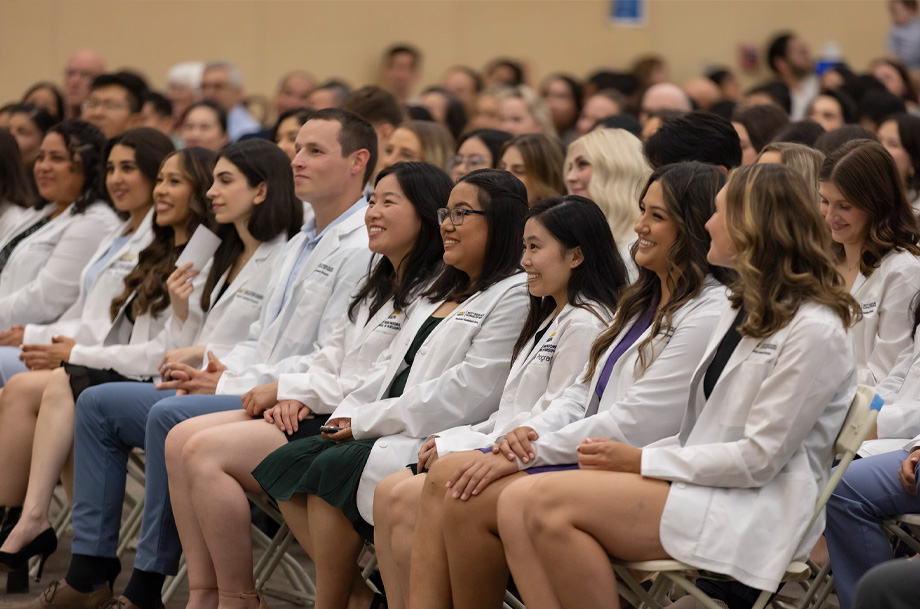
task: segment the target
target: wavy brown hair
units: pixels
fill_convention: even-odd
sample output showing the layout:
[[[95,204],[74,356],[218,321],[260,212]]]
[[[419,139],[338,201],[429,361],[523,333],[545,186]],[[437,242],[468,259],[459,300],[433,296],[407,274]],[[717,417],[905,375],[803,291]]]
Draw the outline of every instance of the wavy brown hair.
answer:
[[[662,188],[668,215],[677,228],[677,237],[668,250],[666,260],[670,298],[657,309],[649,335],[639,346],[639,365],[643,374],[651,364],[649,349],[653,342],[672,328],[674,318],[679,310],[702,291],[708,276],[727,286],[734,278],[733,272],[723,267],[710,266],[707,260],[710,240],[705,224],[714,212],[714,198],[724,183],[724,174],[713,165],[696,162],[684,162],[660,167],[651,174],[638,200],[643,201],[651,184],[658,182]],[[638,277],[623,293],[613,322],[592,344],[585,382],[591,381],[602,356],[620,334],[661,298],[661,280],[655,272],[639,266]],[[633,256],[638,245],[633,244]]]
[[[154,236],[150,244],[139,253],[137,265],[124,279],[125,290],[111,302],[110,313],[113,320],[124,305],[133,298],[131,311],[135,319],[148,311],[153,315],[157,315],[166,309],[170,304],[166,280],[175,268],[175,263],[185,244],[177,246],[174,241],[174,230],[171,226],[162,227],[157,225],[154,218],[153,230]],[[189,215],[186,227],[186,235],[190,237],[199,225],[204,225],[213,231],[216,225],[206,194],[213,181],[213,169],[218,155],[202,148],[192,147],[175,152],[165,157],[163,163],[174,156],[178,157],[182,175],[192,186],[188,205]]]
[[[863,138],[847,142],[829,154],[825,160],[818,177],[820,182],[831,182],[849,203],[868,215],[868,233],[864,242],[860,259],[860,273],[868,277],[879,265],[883,257],[891,251],[907,251],[919,257],[920,225],[907,200],[905,188],[894,160],[881,143]],[[842,244],[834,242],[831,246],[837,262],[844,260],[845,252]]]
[[[726,186],[725,223],[736,250],[735,263],[738,279],[732,286],[731,302],[734,308],[744,305],[747,317],[738,329],[743,336],[762,338],[775,334],[790,322],[803,302],[809,300],[831,308],[840,318],[845,327],[850,327],[860,318],[859,305],[849,293],[843,278],[836,269],[830,248],[830,236],[822,217],[815,208],[805,178],[786,166],[773,164],[755,164],[735,170],[730,176]]]

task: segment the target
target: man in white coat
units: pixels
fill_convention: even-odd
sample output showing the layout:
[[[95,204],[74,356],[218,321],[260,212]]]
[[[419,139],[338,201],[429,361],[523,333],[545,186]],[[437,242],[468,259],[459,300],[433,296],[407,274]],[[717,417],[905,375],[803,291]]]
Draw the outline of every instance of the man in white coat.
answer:
[[[165,576],[176,573],[181,550],[169,500],[164,448],[166,435],[175,424],[193,416],[243,407],[240,395],[271,377],[273,365],[295,354],[304,355],[322,347],[329,338],[369,265],[368,241],[363,219],[366,202],[361,192],[376,164],[377,140],[373,127],[358,116],[336,108],[316,112],[300,131],[296,143],[298,151],[293,163],[296,196],[311,203],[316,214],[288,244],[274,270],[260,318],[251,327],[248,339],[238,344],[222,362],[213,357],[203,371],[183,365],[169,367],[170,380],[161,384],[159,395],[144,401],[114,392],[86,392],[77,409],[73,556],[68,575],[28,605],[34,609],[39,607],[96,608],[111,598],[110,581],[119,567],[115,555],[124,489],[124,461],[132,446],[146,450],[145,509],[134,570],[118,606],[124,608],[155,609],[162,606],[160,592]],[[176,390],[184,395],[172,397],[168,390]],[[130,384],[122,385],[130,394]]]

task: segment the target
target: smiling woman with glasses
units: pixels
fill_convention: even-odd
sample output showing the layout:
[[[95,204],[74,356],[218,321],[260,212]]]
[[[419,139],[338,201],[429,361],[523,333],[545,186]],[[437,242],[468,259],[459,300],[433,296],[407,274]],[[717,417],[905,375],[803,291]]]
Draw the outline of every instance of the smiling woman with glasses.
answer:
[[[502,146],[512,138],[511,134],[495,129],[478,129],[461,138],[458,143],[457,154],[450,158],[450,164],[451,176],[455,183],[472,171],[485,168],[496,168],[501,156]]]
[[[444,208],[437,209],[437,216],[439,224],[443,224],[449,216],[452,226],[459,226],[463,225],[465,216],[472,214],[485,216],[487,212],[465,208],[456,208],[452,209]]]

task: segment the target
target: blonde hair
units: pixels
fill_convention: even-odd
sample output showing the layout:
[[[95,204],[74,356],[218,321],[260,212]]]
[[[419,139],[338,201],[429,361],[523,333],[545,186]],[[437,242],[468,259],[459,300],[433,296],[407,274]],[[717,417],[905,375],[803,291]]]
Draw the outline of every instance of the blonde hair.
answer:
[[[799,143],[789,142],[778,142],[768,144],[763,147],[756,160],[759,163],[764,153],[775,152],[780,155],[781,163],[803,177],[807,185],[813,187],[813,193],[816,204],[820,204],[820,194],[818,188],[818,175],[825,158],[824,154],[820,151]]]
[[[572,152],[577,145],[581,147],[583,157],[592,165],[592,174],[588,187],[588,196],[597,203],[606,216],[617,245],[621,246],[633,238],[635,221],[638,215],[637,197],[652,171],[643,152],[642,141],[624,129],[599,129],[591,132],[575,140],[569,147],[564,163],[563,175],[570,171],[574,158]]]
[[[449,164],[454,152],[454,141],[449,131],[440,124],[430,121],[412,120],[397,128],[404,128],[415,134],[421,145],[421,153],[422,161],[433,164],[446,171],[450,170]]]
[[[832,309],[839,317],[845,327],[851,327],[860,317],[859,305],[849,293],[843,278],[837,271],[830,248],[830,234],[810,195],[810,188],[800,174],[781,164],[754,164],[732,171],[725,188],[726,200],[725,219],[727,231],[736,249],[735,268],[740,278],[733,284],[730,299],[734,308],[744,306],[747,315],[739,330],[742,335],[757,338],[771,336],[789,324],[803,302],[812,301]]]
[[[557,136],[557,134],[549,109],[545,101],[532,89],[525,85],[510,86],[502,87],[495,92],[500,102],[510,99],[519,99],[523,101],[526,108],[536,122],[540,124],[543,128],[543,133],[552,136]]]

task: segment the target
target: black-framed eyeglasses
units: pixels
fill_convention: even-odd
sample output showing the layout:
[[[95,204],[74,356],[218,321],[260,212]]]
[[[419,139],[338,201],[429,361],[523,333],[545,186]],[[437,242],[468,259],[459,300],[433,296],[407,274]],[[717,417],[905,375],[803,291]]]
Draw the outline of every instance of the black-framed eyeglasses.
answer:
[[[482,215],[486,215],[485,212],[466,208],[456,208],[452,209],[444,208],[437,209],[437,215],[438,223],[441,224],[449,217],[453,226],[459,226],[463,224],[465,217],[470,214]]]

